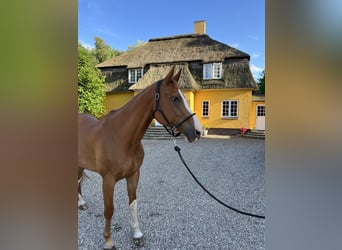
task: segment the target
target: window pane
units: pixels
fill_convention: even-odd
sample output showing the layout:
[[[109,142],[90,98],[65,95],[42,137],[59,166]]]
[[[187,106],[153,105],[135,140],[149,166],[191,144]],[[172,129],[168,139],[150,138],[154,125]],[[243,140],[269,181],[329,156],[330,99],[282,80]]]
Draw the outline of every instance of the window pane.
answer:
[[[135,81],[136,75],[136,71],[134,69],[130,69],[129,72],[129,81],[130,83],[134,83]]]
[[[204,64],[203,67],[203,79],[212,79],[212,64]]]
[[[213,78],[215,79],[219,79],[221,78],[222,68],[222,64],[220,63],[214,63],[213,66]]]
[[[234,100],[232,101],[222,101],[222,117],[238,117],[238,101]]]
[[[257,106],[257,116],[265,116],[265,106]]]
[[[137,74],[136,81],[138,81],[142,76],[142,69],[137,69],[136,72],[137,70],[136,76]]]
[[[202,104],[202,116],[208,116],[209,114],[209,102],[207,101],[203,101]]]
[[[136,82],[142,77],[143,73],[143,69],[141,68],[137,69],[129,69],[129,73],[128,78],[129,83],[134,83]]]
[[[224,117],[228,117],[229,115],[229,101],[223,101],[222,104],[222,116]]]
[[[235,117],[237,117],[237,101],[231,101],[230,110],[230,116]]]
[[[132,70],[130,70],[128,71],[129,75],[128,78],[129,82],[132,82]]]

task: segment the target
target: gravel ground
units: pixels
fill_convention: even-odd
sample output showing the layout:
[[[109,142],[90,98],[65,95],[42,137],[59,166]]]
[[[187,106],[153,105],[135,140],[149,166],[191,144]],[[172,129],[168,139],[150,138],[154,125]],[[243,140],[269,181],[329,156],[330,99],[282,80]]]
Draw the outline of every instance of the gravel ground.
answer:
[[[177,154],[174,150],[172,141],[166,140],[143,140],[145,156],[141,169],[140,180],[137,193],[138,201],[138,216],[141,230],[145,236],[146,242],[142,249],[265,249],[265,220],[244,216],[228,209],[215,201],[198,186],[182,164]],[[243,211],[264,215],[265,207],[264,187],[265,183],[264,150],[264,140],[233,137],[229,139],[216,139],[202,138],[199,142],[190,144],[178,139],[177,143],[185,160],[192,171],[207,189],[224,202]],[[82,187],[84,198],[89,206],[88,210],[78,211],[78,243],[79,249],[103,249],[104,240],[102,235],[104,226],[103,207],[101,184],[101,177],[96,173],[85,171],[90,178],[85,180]],[[126,180],[116,183],[114,200],[115,210],[112,222],[112,234],[117,249],[136,249],[132,241],[132,232],[130,226]]]

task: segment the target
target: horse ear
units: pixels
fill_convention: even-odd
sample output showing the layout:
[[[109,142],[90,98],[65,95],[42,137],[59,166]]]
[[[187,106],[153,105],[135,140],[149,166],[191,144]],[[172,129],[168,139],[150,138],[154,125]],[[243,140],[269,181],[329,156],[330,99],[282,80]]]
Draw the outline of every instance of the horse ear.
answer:
[[[169,82],[173,76],[174,72],[175,66],[173,66],[169,73],[167,75],[164,80],[165,82]]]
[[[176,82],[178,82],[181,74],[182,69],[180,69],[177,74],[173,77]]]

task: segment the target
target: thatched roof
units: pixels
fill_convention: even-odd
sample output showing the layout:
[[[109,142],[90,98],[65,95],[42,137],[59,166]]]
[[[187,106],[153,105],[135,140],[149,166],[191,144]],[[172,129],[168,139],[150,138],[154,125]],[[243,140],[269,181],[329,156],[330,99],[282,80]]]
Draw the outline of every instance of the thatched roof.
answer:
[[[116,92],[125,91],[129,91],[130,87],[134,84],[122,81],[115,81],[113,82],[107,83],[105,86],[105,91],[108,92]]]
[[[202,89],[210,89],[247,88],[256,89],[257,86],[250,70],[249,64],[250,56],[244,52],[212,39],[207,34],[190,34],[169,37],[150,39],[148,43],[101,63],[96,66],[106,75],[107,91],[111,92],[135,90],[140,90],[145,88],[154,82],[166,76],[172,65],[177,65],[178,68],[182,68],[182,73],[179,81],[181,89],[191,89],[195,90]],[[223,72],[222,79],[217,79],[203,80],[202,72],[202,63],[223,62],[222,68]],[[128,83],[127,70],[134,68],[144,68],[144,73],[137,83],[134,84]]]
[[[128,51],[118,56],[101,63],[97,65],[98,68],[124,66],[131,68],[145,67],[146,65],[160,63],[180,62],[201,61],[204,63],[211,62],[222,62],[228,58],[246,58],[249,60],[249,55],[225,44],[212,39],[207,34],[190,34],[186,35],[182,35],[169,37],[150,39],[149,42],[130,51]]]
[[[253,88],[253,89],[257,88],[256,82],[255,81],[252,75],[247,59],[236,61],[225,64],[225,70],[223,70],[223,74],[222,79],[224,79],[224,88]]]
[[[142,78],[140,78],[138,82],[130,87],[129,89],[132,90],[140,90],[144,89],[148,86],[157,81],[163,78],[167,75],[170,70],[170,65],[162,64],[158,65],[151,65],[150,69],[144,74]],[[183,64],[181,65],[176,65],[175,68],[175,72],[178,72],[179,69],[183,70],[182,71],[180,78],[178,82],[179,85],[181,89],[193,89],[197,90],[201,88],[200,87],[194,79],[189,69],[188,64]]]

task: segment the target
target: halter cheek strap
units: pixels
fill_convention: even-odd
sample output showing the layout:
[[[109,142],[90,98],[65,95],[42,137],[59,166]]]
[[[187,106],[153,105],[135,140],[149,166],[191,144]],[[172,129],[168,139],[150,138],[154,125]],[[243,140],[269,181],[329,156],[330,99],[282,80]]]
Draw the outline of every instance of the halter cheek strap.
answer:
[[[185,121],[189,119],[193,116],[195,115],[195,113],[191,114],[185,118],[180,122],[178,124],[174,124],[170,123],[165,114],[159,107],[160,99],[160,87],[162,83],[163,80],[159,80],[156,87],[155,100],[155,109],[152,114],[153,118],[157,118],[155,116],[156,111],[162,114],[164,120],[166,121],[167,125],[163,125],[167,132],[174,137],[178,137],[181,133],[182,132],[178,132],[176,133],[177,128],[179,128]]]

